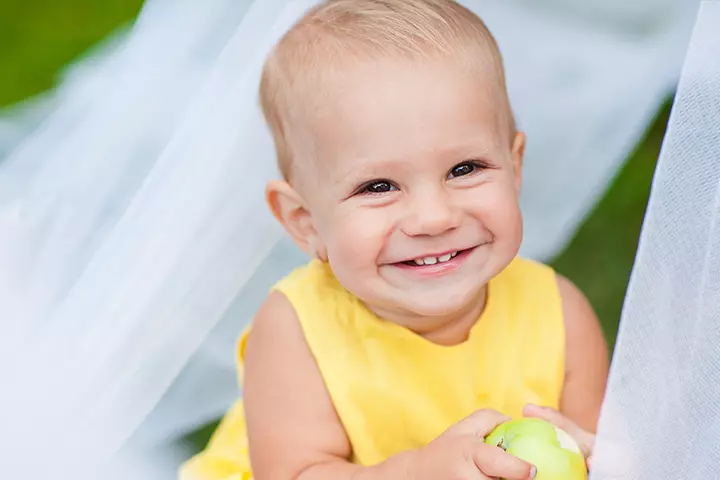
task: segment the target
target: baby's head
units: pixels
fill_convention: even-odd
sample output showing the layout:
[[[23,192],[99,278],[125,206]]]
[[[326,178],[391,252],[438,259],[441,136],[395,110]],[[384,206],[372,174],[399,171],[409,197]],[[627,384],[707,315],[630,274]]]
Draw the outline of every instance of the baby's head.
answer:
[[[262,107],[275,141],[280,169],[285,179],[268,185],[268,200],[272,210],[299,246],[311,255],[328,262],[342,285],[383,317],[423,329],[422,322],[454,314],[475,304],[488,280],[501,271],[517,254],[522,238],[522,222],[518,204],[524,136],[516,131],[506,89],[501,57],[493,38],[479,17],[451,0],[328,0],[311,10],[283,37],[266,61],[261,87]]]

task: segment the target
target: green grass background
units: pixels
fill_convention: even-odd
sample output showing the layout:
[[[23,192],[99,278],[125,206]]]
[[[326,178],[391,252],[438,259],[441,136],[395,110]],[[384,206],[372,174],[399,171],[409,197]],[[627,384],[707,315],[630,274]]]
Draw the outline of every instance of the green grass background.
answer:
[[[611,348],[614,344],[625,291],[632,266],[655,165],[668,119],[670,104],[669,99],[603,198],[579,230],[569,246],[552,264],[557,270],[575,282],[587,296],[598,314]],[[0,6],[0,107],[8,106],[45,91],[55,85],[63,68],[116,29],[131,24],[142,6],[142,0],[1,0]],[[211,430],[211,426],[193,435],[193,441],[200,446],[205,442]]]

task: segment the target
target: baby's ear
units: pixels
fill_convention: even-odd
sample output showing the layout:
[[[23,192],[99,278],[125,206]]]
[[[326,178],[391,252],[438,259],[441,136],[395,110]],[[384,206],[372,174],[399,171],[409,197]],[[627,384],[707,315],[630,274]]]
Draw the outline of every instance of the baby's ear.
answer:
[[[310,256],[316,258],[322,256],[322,247],[309,209],[304,199],[287,181],[275,180],[268,183],[266,190],[266,200],[272,213],[299,247]]]
[[[516,189],[519,194],[522,184],[522,170],[525,151],[526,143],[526,135],[522,132],[517,132],[515,135],[512,146],[511,159],[515,180]]]

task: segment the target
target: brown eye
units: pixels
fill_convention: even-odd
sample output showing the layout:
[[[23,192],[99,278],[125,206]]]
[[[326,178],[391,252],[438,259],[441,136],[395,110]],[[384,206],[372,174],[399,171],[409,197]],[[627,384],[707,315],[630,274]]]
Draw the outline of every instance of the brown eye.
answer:
[[[390,182],[386,181],[376,181],[365,186],[364,192],[373,194],[386,193],[394,190],[395,188]]]
[[[471,174],[475,171],[477,167],[472,163],[467,162],[458,165],[451,170],[450,175],[452,177],[459,177]]]

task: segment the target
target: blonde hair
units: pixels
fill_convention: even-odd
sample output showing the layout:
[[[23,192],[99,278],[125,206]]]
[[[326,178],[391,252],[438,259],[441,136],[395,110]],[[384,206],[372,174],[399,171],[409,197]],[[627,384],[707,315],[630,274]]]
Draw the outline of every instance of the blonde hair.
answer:
[[[343,66],[362,60],[399,57],[414,59],[451,58],[466,67],[490,72],[494,78],[510,130],[514,133],[515,124],[507,95],[503,63],[496,41],[482,20],[473,13],[453,0],[326,0],[310,10],[283,36],[267,58],[263,69],[260,87],[260,99],[263,113],[274,139],[279,168],[285,177],[289,178],[293,158],[287,135],[290,120],[298,110],[297,104],[322,91],[322,80],[324,76]]]

